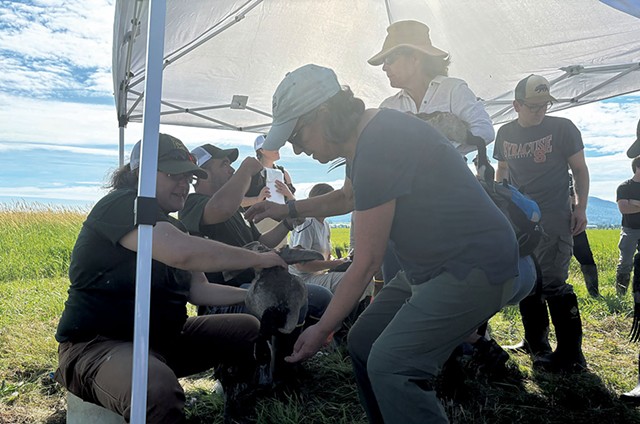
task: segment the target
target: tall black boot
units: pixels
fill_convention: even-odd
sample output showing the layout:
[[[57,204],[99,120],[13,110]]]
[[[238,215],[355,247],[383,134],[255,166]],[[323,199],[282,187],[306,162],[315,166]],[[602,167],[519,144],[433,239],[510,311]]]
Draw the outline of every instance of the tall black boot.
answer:
[[[630,282],[630,274],[626,274],[618,273],[616,275],[616,292],[618,296],[622,297],[625,295]]]
[[[587,264],[585,265],[581,265],[581,270],[585,281],[586,287],[590,296],[596,298],[600,297],[599,290],[598,272],[596,264]]]
[[[573,293],[550,297],[547,300],[552,321],[556,332],[557,346],[555,351],[549,354],[536,358],[533,365],[550,372],[580,372],[585,370],[587,365],[581,349],[582,337],[582,328],[580,315],[578,307],[577,296]]]
[[[506,350],[518,350],[535,355],[542,355],[550,353],[552,350],[548,340],[549,328],[549,320],[546,303],[540,296],[534,294],[527,297],[520,302],[519,307],[522,319],[525,335],[523,341],[515,345],[505,347]]]

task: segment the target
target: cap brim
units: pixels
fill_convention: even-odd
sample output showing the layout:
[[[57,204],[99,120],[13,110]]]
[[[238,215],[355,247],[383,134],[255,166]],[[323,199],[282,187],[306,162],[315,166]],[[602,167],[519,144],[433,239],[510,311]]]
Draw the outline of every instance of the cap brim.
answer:
[[[221,158],[227,158],[232,162],[236,161],[239,156],[239,151],[236,147],[231,149],[223,149],[219,152],[221,152]]]
[[[629,148],[626,153],[629,159],[630,158],[634,158],[638,156],[640,156],[640,138],[637,138]]]
[[[158,170],[162,172],[176,174],[180,174],[184,173],[191,172],[199,178],[203,179],[207,179],[208,175],[206,171],[195,164],[189,161],[185,160],[168,160],[166,161],[161,161],[158,165]]]
[[[271,127],[267,135],[264,143],[261,149],[272,151],[276,151],[280,149],[286,142],[291,136],[296,125],[298,119],[296,118],[283,123],[275,125]]]
[[[374,56],[368,60],[368,63],[374,66],[378,66],[383,64],[385,58],[397,50],[401,48],[408,48],[416,50],[426,54],[430,56],[443,57],[449,56],[449,53],[432,46],[423,47],[419,47],[414,45],[408,44],[399,44],[389,49],[381,51]]]

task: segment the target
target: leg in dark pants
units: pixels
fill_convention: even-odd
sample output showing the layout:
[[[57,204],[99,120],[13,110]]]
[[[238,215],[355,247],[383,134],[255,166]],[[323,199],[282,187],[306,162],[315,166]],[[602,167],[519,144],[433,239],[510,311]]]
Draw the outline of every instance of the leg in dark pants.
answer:
[[[398,310],[412,294],[410,290],[386,284],[383,290],[375,297],[373,302],[364,311],[354,325],[348,335],[348,345],[356,380],[358,384],[360,400],[364,407],[370,423],[384,423],[383,419],[368,376],[367,363],[372,345],[393,318]]]
[[[586,231],[585,231],[573,237],[574,246],[573,247],[573,255],[580,264],[581,269],[588,292],[593,297],[599,297],[599,291],[598,270],[593,257]]]

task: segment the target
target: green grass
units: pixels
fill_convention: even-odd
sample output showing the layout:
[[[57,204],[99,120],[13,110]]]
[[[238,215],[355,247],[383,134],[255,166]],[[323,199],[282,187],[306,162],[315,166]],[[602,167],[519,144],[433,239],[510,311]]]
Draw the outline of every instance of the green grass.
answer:
[[[614,287],[618,230],[589,230],[589,236],[600,271],[602,299],[594,300],[588,297],[577,264],[571,263],[570,280],[578,294],[584,325],[584,350],[591,372],[576,376],[560,377],[532,371],[530,358],[520,354],[513,355],[509,363],[511,371],[509,379],[493,382],[471,376],[466,380],[463,393],[454,400],[445,400],[445,408],[453,423],[640,423],[640,413],[616,400],[619,394],[632,388],[636,383],[638,346],[627,342],[632,306],[630,295],[621,300],[616,297]],[[54,332],[65,300],[68,283],[67,274],[70,252],[84,217],[81,211],[57,210],[32,211],[19,210],[0,210],[0,286],[0,423],[65,423],[65,390],[51,380],[57,360]],[[305,362],[305,384],[295,391],[260,398],[253,416],[258,423],[365,423],[366,419],[358,401],[349,360],[342,348]],[[210,372],[182,379],[187,397],[187,417],[189,423],[221,423],[222,399],[212,391],[213,383]],[[494,337],[502,344],[515,343],[522,337],[522,329],[517,308],[508,307],[493,318],[491,324]],[[338,228],[331,230],[334,244],[348,249],[348,229]]]

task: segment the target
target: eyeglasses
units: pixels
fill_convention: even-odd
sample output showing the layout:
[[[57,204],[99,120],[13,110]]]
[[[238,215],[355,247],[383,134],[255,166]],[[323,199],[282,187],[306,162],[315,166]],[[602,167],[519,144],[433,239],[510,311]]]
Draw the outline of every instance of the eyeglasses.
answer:
[[[405,55],[409,53],[409,51],[405,49],[399,49],[385,57],[383,60],[383,64],[386,65],[390,65],[394,63],[399,57]]]
[[[288,140],[293,146],[302,147],[301,140],[301,130],[315,119],[319,109],[318,108],[302,116],[298,119],[298,123],[300,123],[300,125],[291,135]]]
[[[523,101],[521,104],[528,108],[532,113],[537,113],[542,110],[551,107],[553,103],[549,101],[543,104],[533,104],[535,105],[524,103]]]
[[[194,174],[190,172],[175,174],[168,173],[164,173],[167,177],[171,179],[175,184],[185,181],[189,184],[194,184],[198,181],[198,177],[194,175]]]
[[[294,146],[301,146],[300,141],[302,141],[298,139],[301,134],[300,134],[302,129],[304,128],[305,124],[303,124],[294,132],[293,132],[288,141]]]

